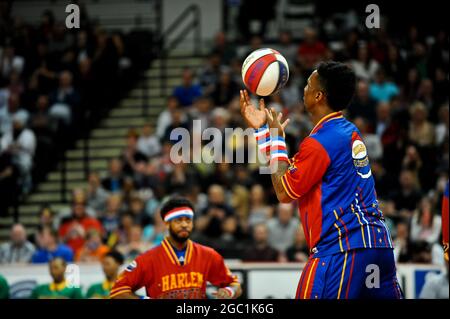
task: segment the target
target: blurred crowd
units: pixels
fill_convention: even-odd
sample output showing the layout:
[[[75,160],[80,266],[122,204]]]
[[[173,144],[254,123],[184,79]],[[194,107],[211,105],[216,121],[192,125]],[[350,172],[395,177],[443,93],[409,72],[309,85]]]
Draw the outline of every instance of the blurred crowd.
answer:
[[[137,66],[132,53],[126,50],[126,38],[119,32],[108,33],[97,25],[90,22],[83,10],[82,29],[76,30],[67,29],[63,21],[57,21],[51,10],[43,12],[40,24],[36,26],[26,23],[19,17],[11,17],[7,1],[0,4],[0,192],[2,196],[0,203],[0,216],[4,215],[18,194],[29,194],[33,188],[57,162],[65,150],[71,147],[76,139],[85,136],[96,123],[114,104],[130,82],[130,78]],[[140,54],[137,48],[134,54]]]
[[[356,96],[345,113],[360,129],[367,146],[379,201],[395,243],[395,255],[398,262],[443,264],[440,209],[443,192],[448,179],[449,151],[449,116],[448,83],[449,43],[445,30],[423,35],[420,28],[411,25],[407,34],[400,38],[391,36],[383,29],[373,32],[353,30],[332,42],[317,29],[307,28],[300,42],[294,41],[291,32],[282,31],[276,43],[265,43],[261,36],[252,36],[248,45],[238,45],[228,40],[226,33],[218,33],[208,55],[200,68],[182,70],[181,85],[175,87],[154,127],[148,123],[140,130],[129,129],[122,155],[110,161],[107,177],[91,172],[85,189],[74,189],[71,204],[61,211],[54,211],[45,205],[39,213],[40,231],[29,239],[22,224],[14,225],[11,231],[11,241],[0,245],[0,263],[21,262],[41,263],[59,255],[69,261],[98,261],[111,250],[119,251],[127,261],[160,243],[165,235],[165,228],[158,211],[161,203],[168,195],[179,194],[191,200],[195,207],[195,228],[191,239],[215,248],[226,258],[246,261],[305,262],[308,257],[308,250],[298,216],[296,204],[278,204],[269,176],[259,174],[260,163],[212,163],[174,164],[170,158],[171,146],[178,141],[169,139],[172,129],[181,127],[192,130],[192,120],[200,120],[202,129],[214,127],[224,134],[225,128],[244,128],[245,124],[240,114],[238,93],[242,86],[241,63],[251,51],[268,46],[278,50],[286,57],[290,68],[290,81],[278,94],[265,98],[266,105],[281,111],[292,120],[286,130],[289,152],[292,156],[313,127],[302,103],[303,89],[307,78],[319,61],[331,59],[343,61],[354,67],[358,80]],[[30,157],[34,152],[36,140],[48,134],[57,134],[60,125],[70,125],[82,97],[94,81],[91,76],[109,76],[102,68],[110,69],[108,54],[120,57],[120,38],[109,38],[99,31],[94,34],[95,44],[90,52],[86,33],[77,33],[76,46],[71,50],[65,50],[68,39],[44,21],[36,33],[47,37],[30,49],[7,42],[0,52],[0,70],[4,85],[0,95],[0,121],[10,121],[9,131],[2,138],[2,144],[12,140],[34,140],[30,143],[23,142],[21,149],[2,147],[2,154],[14,154],[14,150]],[[251,139],[222,138],[202,142],[201,153],[207,157],[213,143],[232,150],[257,148]],[[49,133],[49,124],[56,117],[58,125]],[[47,59],[50,53],[59,58]],[[55,69],[47,63],[59,64]],[[99,70],[92,72],[97,63]]]

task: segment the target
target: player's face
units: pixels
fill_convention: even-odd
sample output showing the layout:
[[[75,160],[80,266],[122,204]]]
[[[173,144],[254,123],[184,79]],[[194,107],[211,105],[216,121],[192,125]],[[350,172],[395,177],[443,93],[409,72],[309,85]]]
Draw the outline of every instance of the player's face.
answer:
[[[119,266],[112,257],[104,257],[102,261],[102,265],[103,271],[106,277],[106,278],[111,279],[117,276],[118,270],[119,270]]]
[[[64,279],[64,275],[66,268],[64,264],[61,260],[58,259],[53,261],[49,263],[50,272],[51,276],[55,282],[60,282]]]
[[[176,240],[180,242],[184,242],[185,241],[189,238],[191,233],[193,229],[193,222],[191,218],[185,217],[181,217],[173,220],[168,223],[169,229],[169,231],[172,237]]]
[[[318,74],[316,70],[310,75],[310,76],[307,81],[307,83],[304,89],[304,94],[303,101],[307,111],[311,111],[314,106],[315,105],[321,100],[323,96],[323,92],[321,90],[318,78]]]

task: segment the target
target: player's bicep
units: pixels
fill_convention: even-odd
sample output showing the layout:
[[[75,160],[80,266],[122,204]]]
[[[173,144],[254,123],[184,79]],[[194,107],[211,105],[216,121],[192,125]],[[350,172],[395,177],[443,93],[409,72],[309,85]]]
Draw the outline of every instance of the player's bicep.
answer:
[[[293,199],[297,199],[305,194],[322,179],[330,163],[330,159],[328,153],[320,143],[313,138],[307,138],[301,145],[298,153],[294,157],[290,165],[285,174],[281,178],[283,186],[287,195]]]
[[[239,284],[237,277],[230,272],[229,268],[225,264],[223,257],[214,251],[210,268],[208,272],[208,276],[206,279],[213,285],[217,287],[223,287],[230,286],[235,284]]]

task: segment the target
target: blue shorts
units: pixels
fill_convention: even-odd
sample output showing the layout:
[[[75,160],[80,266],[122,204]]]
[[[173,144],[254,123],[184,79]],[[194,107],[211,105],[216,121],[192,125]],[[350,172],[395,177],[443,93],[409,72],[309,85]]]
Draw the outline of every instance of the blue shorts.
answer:
[[[303,269],[296,293],[296,299],[362,299],[366,298],[377,299],[403,299],[403,293],[399,285],[396,274],[396,269],[394,255],[392,249],[380,249],[356,249],[323,257],[317,258],[311,257]]]

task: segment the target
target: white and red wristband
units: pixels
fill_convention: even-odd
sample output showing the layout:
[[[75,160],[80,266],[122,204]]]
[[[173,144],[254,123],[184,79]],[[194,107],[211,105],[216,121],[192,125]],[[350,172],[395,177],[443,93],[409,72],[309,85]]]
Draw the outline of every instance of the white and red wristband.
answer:
[[[230,298],[234,298],[235,294],[235,290],[232,288],[228,286],[224,288],[227,292],[229,294]]]
[[[276,136],[278,137],[273,138],[271,143],[270,150],[270,164],[274,163],[278,161],[284,161],[289,163],[289,159],[287,151],[286,143],[284,137],[280,136]]]
[[[264,124],[261,128],[257,129],[255,129],[254,135],[256,139],[259,151],[266,156],[268,160],[270,154],[271,138],[270,132],[268,124]]]

